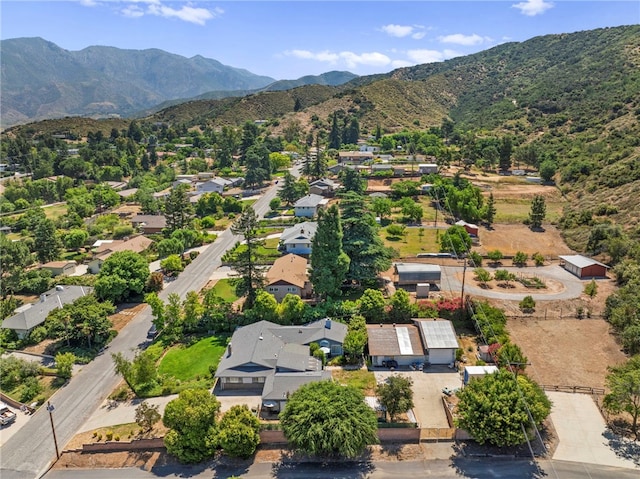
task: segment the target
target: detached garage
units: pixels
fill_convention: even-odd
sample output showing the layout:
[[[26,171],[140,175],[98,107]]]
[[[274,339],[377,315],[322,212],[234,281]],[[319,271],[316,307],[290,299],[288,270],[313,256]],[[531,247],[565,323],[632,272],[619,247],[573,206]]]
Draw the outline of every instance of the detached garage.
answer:
[[[581,255],[568,255],[559,257],[561,260],[561,265],[568,271],[582,279],[586,278],[603,277],[607,277],[608,266],[592,259]]]
[[[451,364],[455,362],[456,355],[456,351],[459,347],[456,334],[452,323],[447,320],[413,320],[419,327],[423,342],[427,351],[429,364]]]
[[[424,283],[435,284],[439,284],[441,279],[441,268],[439,265],[416,263],[395,263],[395,269],[397,276],[397,282],[398,286],[415,285]]]

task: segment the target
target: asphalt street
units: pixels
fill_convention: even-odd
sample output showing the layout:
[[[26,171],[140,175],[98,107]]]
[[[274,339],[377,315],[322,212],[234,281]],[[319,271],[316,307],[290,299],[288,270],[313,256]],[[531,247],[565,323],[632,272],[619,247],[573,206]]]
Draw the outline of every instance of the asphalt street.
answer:
[[[147,306],[126,326],[110,344],[107,350],[90,363],[84,366],[78,374],[52,397],[50,402],[55,408],[51,415],[54,425],[59,451],[63,448],[118,384],[120,377],[115,374],[110,353],[122,353],[131,359],[135,350],[145,345],[146,334],[151,325],[151,310]],[[0,478],[5,479],[29,479],[41,477],[55,459],[56,454],[49,414],[45,407],[41,407],[20,430],[15,433],[0,449]],[[170,293],[177,293],[183,298],[188,291],[194,290],[198,291],[207,284],[213,271],[221,265],[221,256],[241,238],[233,235],[230,230],[226,230],[181,273],[176,280],[168,284],[159,296],[165,300]],[[274,185],[252,206],[260,218],[269,211],[269,202],[276,196],[278,187]]]

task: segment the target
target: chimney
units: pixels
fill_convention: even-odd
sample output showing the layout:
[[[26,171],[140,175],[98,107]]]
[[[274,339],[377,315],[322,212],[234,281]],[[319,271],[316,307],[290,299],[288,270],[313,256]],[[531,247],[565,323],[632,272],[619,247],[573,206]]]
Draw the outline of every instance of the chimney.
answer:
[[[228,356],[229,358],[232,354],[232,343],[229,343],[228,346]]]

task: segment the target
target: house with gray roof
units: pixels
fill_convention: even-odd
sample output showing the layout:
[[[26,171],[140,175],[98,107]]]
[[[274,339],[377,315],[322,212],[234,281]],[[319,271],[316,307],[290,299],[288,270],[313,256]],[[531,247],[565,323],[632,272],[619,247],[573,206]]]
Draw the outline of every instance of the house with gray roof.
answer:
[[[225,353],[221,359],[215,375],[222,389],[251,391],[262,394],[264,402],[267,394],[272,402],[284,392],[292,393],[302,384],[327,378],[327,374],[323,374],[322,362],[311,355],[309,345],[314,341],[332,355],[341,355],[343,342],[347,332],[347,326],[327,318],[302,326],[283,326],[264,320],[237,329],[234,333]],[[277,399],[286,401],[286,395]]]
[[[294,217],[307,217],[311,218],[317,215],[319,209],[326,207],[329,201],[329,199],[316,194],[309,194],[299,199],[294,205]]]
[[[332,197],[337,189],[340,187],[339,183],[327,178],[323,178],[313,181],[309,186],[309,192],[312,194],[317,194],[326,197]]]
[[[397,263],[393,265],[397,276],[397,286],[414,286],[425,283],[432,284],[439,284],[441,280],[441,267],[438,265],[419,263]]]
[[[20,339],[25,338],[36,327],[42,324],[50,312],[57,308],[61,308],[66,304],[74,302],[75,300],[92,292],[93,288],[85,286],[65,285],[59,285],[54,288],[40,295],[39,301],[33,304],[28,304],[18,308],[16,314],[6,319],[2,322],[1,328],[14,330]]]
[[[303,222],[285,229],[281,235],[279,247],[287,253],[290,253],[302,255],[311,255],[313,238],[317,230],[317,222]]]

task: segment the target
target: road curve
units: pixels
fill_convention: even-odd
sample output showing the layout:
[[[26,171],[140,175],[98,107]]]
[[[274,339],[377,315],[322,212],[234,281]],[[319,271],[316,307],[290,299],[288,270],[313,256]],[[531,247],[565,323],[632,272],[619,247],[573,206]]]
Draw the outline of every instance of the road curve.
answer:
[[[117,385],[121,378],[115,374],[110,353],[122,353],[131,358],[135,350],[144,345],[146,334],[151,324],[151,312],[149,307],[145,307],[118,335],[110,344],[106,352],[84,367],[69,383],[54,394],[50,401],[56,407],[52,415],[57,439],[60,451],[66,445]],[[55,460],[55,448],[49,414],[45,407],[41,407],[20,430],[15,433],[0,449],[0,478],[5,479],[29,479],[41,477]],[[170,293],[177,293],[183,298],[188,291],[194,290],[198,291],[206,285],[213,271],[221,265],[221,256],[241,238],[233,235],[229,229],[221,233],[214,242],[202,253],[172,282],[158,295],[165,300]],[[277,194],[278,186],[272,185],[252,206],[260,218],[269,211],[269,203]]]

